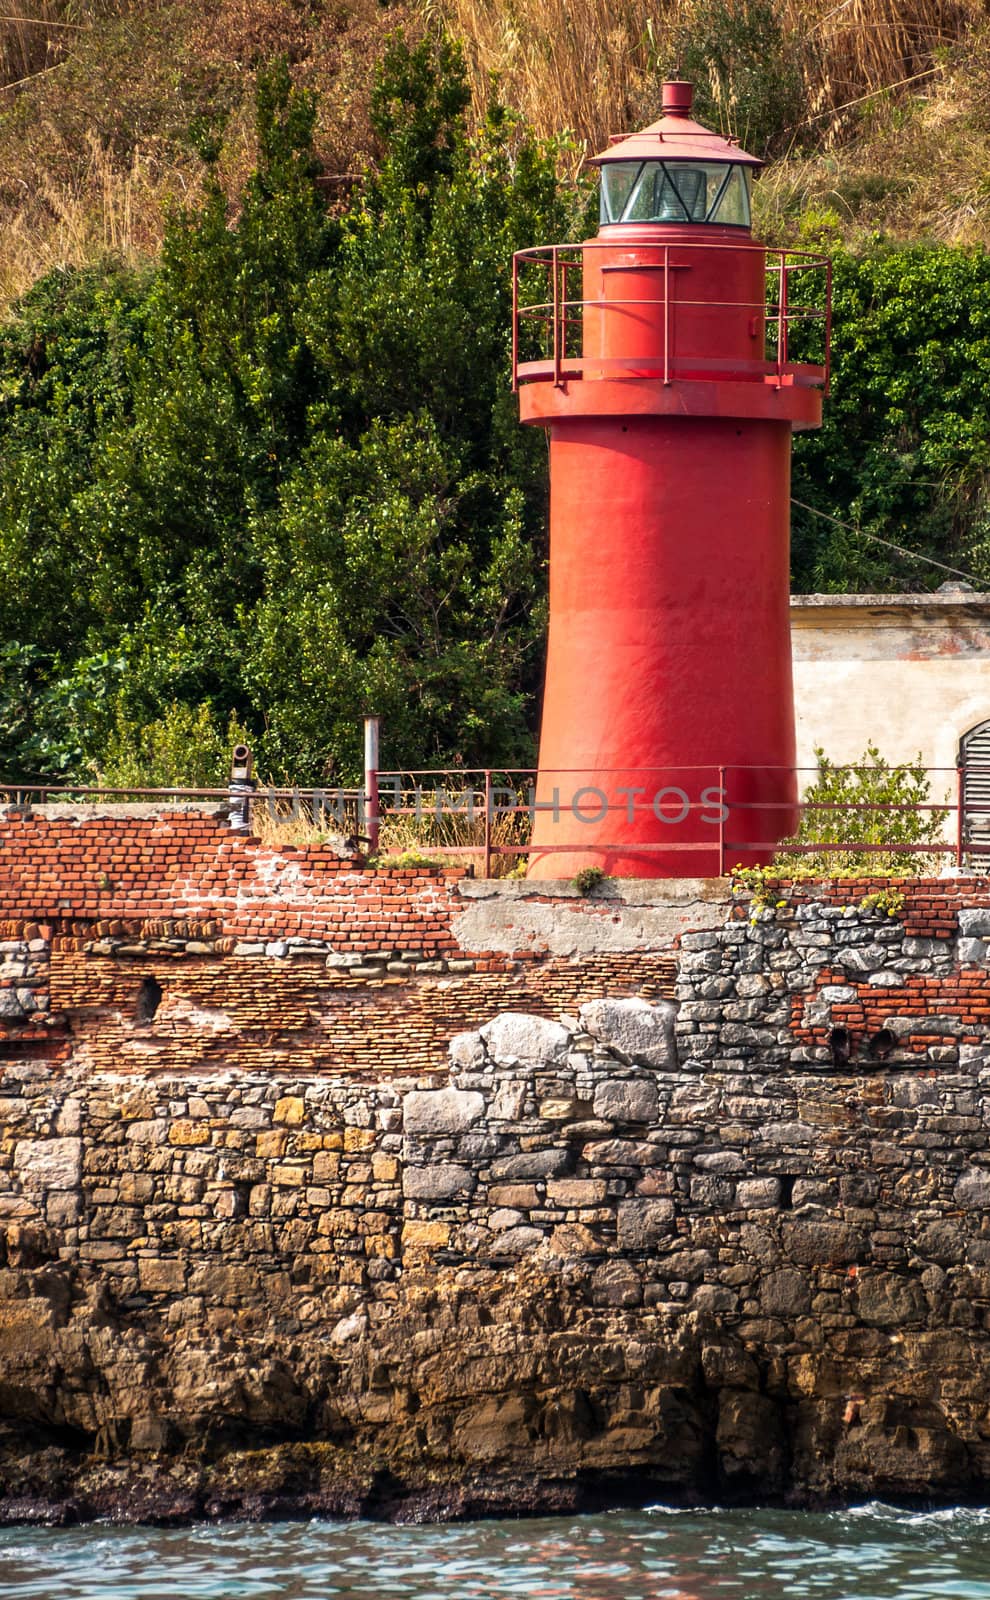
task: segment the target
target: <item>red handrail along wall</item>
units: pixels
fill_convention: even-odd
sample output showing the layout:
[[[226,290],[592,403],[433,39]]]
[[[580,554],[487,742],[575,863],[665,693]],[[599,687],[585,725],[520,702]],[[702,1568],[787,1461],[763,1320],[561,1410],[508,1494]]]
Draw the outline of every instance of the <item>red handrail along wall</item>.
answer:
[[[788,600],[791,430],[818,427],[828,375],[830,272],[825,259],[765,247],[750,235],[748,184],[760,162],[690,119],[690,85],[667,83],[662,120],[595,157],[603,172],[602,226],[595,241],[519,252],[514,263],[513,367],[522,421],[549,429],[551,483],[550,628],[530,877],[562,877],[592,865],[624,877],[715,875],[719,867],[719,832],[712,791],[723,785],[745,837],[749,864],[766,859],[795,826],[795,756]],[[641,773],[663,770],[666,796],[643,790]],[[550,774],[574,773],[567,794]]]

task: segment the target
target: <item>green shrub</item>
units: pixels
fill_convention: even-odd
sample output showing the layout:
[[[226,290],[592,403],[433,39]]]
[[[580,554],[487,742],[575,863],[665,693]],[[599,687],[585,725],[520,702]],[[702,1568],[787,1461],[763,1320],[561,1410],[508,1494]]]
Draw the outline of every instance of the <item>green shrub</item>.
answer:
[[[820,748],[816,749],[818,776],[803,796],[804,812],[794,843],[823,847],[807,854],[788,853],[786,842],[772,865],[776,876],[858,876],[867,875],[914,876],[931,871],[941,858],[923,850],[900,852],[891,849],[839,851],[828,848],[841,843],[886,846],[903,845],[924,846],[941,842],[946,828],[944,811],[919,809],[933,804],[932,785],[919,756],[912,766],[893,767],[871,742],[857,764],[845,767],[835,765]]]
[[[581,895],[590,895],[608,881],[606,873],[600,868],[596,866],[590,866],[579,870],[572,880],[574,886]]]
[[[229,778],[231,753],[235,744],[248,741],[246,730],[232,717],[225,731],[218,727],[208,704],[193,707],[173,701],[161,718],[139,727],[120,717],[110,738],[99,776],[102,785],[117,788],[224,788]]]

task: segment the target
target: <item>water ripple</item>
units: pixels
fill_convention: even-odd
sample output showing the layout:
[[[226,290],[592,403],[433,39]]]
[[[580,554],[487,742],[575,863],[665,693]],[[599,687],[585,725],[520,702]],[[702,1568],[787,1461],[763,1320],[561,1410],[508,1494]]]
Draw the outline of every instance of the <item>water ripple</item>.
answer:
[[[292,1522],[259,1526],[236,1524],[162,1530],[146,1528],[16,1529],[0,1531],[0,1600],[358,1600],[698,1600],[833,1600],[990,1600],[990,1510],[946,1510],[918,1513],[874,1503],[840,1512],[819,1514],[781,1511],[673,1511],[660,1505],[641,1512],[527,1521],[493,1521],[441,1527],[398,1527],[369,1523]]]

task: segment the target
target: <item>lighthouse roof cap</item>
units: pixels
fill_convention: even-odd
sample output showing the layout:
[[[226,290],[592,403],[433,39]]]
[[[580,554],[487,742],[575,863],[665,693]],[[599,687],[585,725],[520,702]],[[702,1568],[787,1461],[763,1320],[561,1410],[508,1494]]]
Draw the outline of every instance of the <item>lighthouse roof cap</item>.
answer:
[[[759,170],[764,164],[760,159],[745,152],[732,140],[704,127],[690,116],[694,86],[682,80],[668,80],[663,85],[663,116],[640,132],[613,136],[608,148],[589,159],[589,164],[596,165],[622,161],[656,160],[701,163],[721,162],[748,166],[752,170]]]

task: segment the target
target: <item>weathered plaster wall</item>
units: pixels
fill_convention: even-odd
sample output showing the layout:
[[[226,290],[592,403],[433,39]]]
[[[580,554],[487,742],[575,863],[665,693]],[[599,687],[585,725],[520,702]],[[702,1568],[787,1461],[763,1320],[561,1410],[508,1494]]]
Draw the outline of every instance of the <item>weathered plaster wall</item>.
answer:
[[[923,596],[795,596],[791,603],[791,628],[799,767],[814,769],[817,745],[836,763],[855,763],[871,740],[892,763],[913,763],[921,751],[923,766],[955,769],[961,736],[990,716],[990,596],[961,591]],[[952,771],[946,773],[946,793],[955,792]]]

